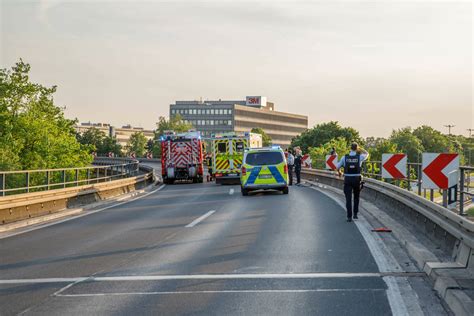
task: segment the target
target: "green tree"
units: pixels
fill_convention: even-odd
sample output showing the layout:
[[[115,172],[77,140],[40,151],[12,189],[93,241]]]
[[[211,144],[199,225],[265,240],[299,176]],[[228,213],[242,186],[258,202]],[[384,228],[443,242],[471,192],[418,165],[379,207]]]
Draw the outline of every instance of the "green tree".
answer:
[[[413,131],[413,135],[417,137],[421,142],[425,151],[428,152],[438,153],[449,152],[454,152],[454,144],[448,136],[444,135],[439,131],[436,130],[429,126],[424,125],[417,128]]]
[[[147,140],[143,133],[144,132],[134,132],[130,137],[130,138],[127,143],[127,152],[128,154],[135,153],[136,157],[143,157],[145,153],[147,142]]]
[[[269,146],[272,144],[272,140],[270,136],[267,135],[265,131],[261,128],[252,128],[251,131],[251,133],[261,134],[262,138],[262,145],[265,146]]]
[[[343,127],[336,121],[332,121],[325,123],[319,124],[312,128],[305,131],[301,134],[292,140],[291,147],[300,146],[303,152],[308,152],[308,148],[315,148],[321,146],[330,142],[331,140],[343,137],[347,143],[355,141],[359,143],[359,144],[363,144],[363,140],[360,136],[358,131],[351,127]]]
[[[159,117],[159,121],[156,124],[157,128],[155,131],[155,138],[158,138],[163,135],[165,131],[170,130],[175,131],[173,132],[180,133],[185,132],[193,128],[193,126],[182,119],[181,115],[177,114],[167,119],[164,117]]]
[[[96,128],[90,128],[81,134],[77,134],[77,138],[80,143],[86,145],[90,145],[92,151],[96,151],[98,156],[104,156],[111,152],[116,156],[120,156],[122,153],[122,147],[117,141],[115,137],[108,136],[102,131]]]
[[[397,151],[397,145],[389,140],[387,139],[382,138],[378,138],[370,145],[372,146],[367,146],[366,142],[366,146],[370,155],[370,160],[373,161],[381,161],[382,159],[382,154],[387,153],[396,153]]]
[[[0,170],[57,168],[70,167],[78,167],[87,165],[91,163],[90,147],[79,143],[75,136],[74,125],[76,121],[64,118],[63,108],[56,106],[53,101],[53,94],[57,91],[55,86],[49,88],[29,81],[30,65],[21,60],[10,70],[0,69]]]
[[[115,157],[119,157],[122,156],[122,147],[118,142],[116,138],[117,137],[105,136],[107,137],[103,138],[102,142],[99,147],[97,151],[99,155],[105,155],[111,152],[113,153]]]
[[[350,148],[349,143],[344,137],[338,137],[340,138],[332,139],[326,143],[321,146],[315,147],[309,149],[309,153],[311,157],[313,163],[313,167],[318,168],[325,169],[325,161],[326,155],[330,154],[333,147],[340,158],[344,155],[348,153]]]
[[[414,135],[413,135],[412,131],[410,127],[406,127],[398,130],[393,130],[389,140],[397,146],[397,151],[405,153],[408,155],[408,161],[413,162],[421,162],[421,154],[424,152],[424,148],[420,140]]]

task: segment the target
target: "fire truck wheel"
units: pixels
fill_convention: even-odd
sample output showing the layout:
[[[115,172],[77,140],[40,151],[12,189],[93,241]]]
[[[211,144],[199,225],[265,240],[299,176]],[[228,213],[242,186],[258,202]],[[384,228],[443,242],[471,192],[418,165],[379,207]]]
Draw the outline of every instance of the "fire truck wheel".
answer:
[[[241,187],[241,192],[243,196],[248,196],[249,194],[249,193],[248,189],[244,189],[246,188]]]

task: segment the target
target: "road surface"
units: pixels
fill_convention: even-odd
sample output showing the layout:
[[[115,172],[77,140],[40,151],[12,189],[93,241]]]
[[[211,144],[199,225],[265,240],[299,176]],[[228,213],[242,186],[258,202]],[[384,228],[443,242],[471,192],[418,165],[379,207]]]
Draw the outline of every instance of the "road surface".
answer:
[[[217,315],[235,314],[300,315],[384,315],[420,312],[417,302],[407,307],[403,300],[407,295],[412,301],[418,297],[396,286],[397,274],[387,277],[374,257],[374,244],[371,248],[355,223],[346,223],[343,208],[328,196],[308,187],[291,187],[289,196],[275,192],[242,197],[238,186],[221,186],[205,183],[168,185],[138,199],[85,216],[0,240],[0,315],[57,315],[111,314],[118,315],[142,314]],[[445,313],[438,301],[427,305],[440,314]]]

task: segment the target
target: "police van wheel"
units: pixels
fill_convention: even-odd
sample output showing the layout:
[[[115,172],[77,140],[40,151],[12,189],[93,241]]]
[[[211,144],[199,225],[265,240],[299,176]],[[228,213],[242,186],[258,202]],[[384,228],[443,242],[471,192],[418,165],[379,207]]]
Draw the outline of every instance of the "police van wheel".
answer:
[[[241,186],[241,192],[243,196],[248,196],[249,194],[249,193],[248,189],[242,188]]]
[[[282,191],[283,194],[288,194],[289,192],[289,188],[287,187],[285,187]]]

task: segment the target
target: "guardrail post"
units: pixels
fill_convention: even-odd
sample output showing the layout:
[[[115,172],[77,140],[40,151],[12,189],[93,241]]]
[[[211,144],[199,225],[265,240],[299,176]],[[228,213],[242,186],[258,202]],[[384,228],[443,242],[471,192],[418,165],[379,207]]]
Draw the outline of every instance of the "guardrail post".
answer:
[[[123,178],[125,176],[124,171],[124,166],[122,163],[121,168],[121,177]]]
[[[417,178],[418,188],[418,195],[421,196],[421,176],[422,168],[421,164],[419,165],[418,166]]]
[[[434,199],[434,190],[432,189],[430,189],[430,201],[432,201],[433,203]]]
[[[90,184],[90,169],[88,168],[86,172],[87,181],[86,182],[87,185]]]
[[[79,176],[79,170],[77,169],[75,169],[75,186],[78,186]]]
[[[460,192],[459,211],[459,215],[463,216],[464,214],[464,188],[465,176],[464,171],[461,167],[460,172]]]
[[[2,173],[1,175],[0,173],[0,196],[5,196],[5,179],[6,175]]]
[[[107,181],[107,167],[104,167],[104,182]]]
[[[100,168],[98,166],[96,169],[96,182],[99,183],[100,172]]]
[[[25,178],[26,182],[26,192],[29,193],[30,179],[30,173],[28,172],[26,172],[26,180]]]
[[[50,189],[50,171],[48,171],[50,170],[46,171],[46,179],[45,179],[47,191],[48,190]]]
[[[443,203],[443,207],[447,208],[448,206],[448,190],[444,190],[442,191]]]
[[[61,171],[62,179],[62,185],[64,189],[66,186],[66,171],[64,170]]]

